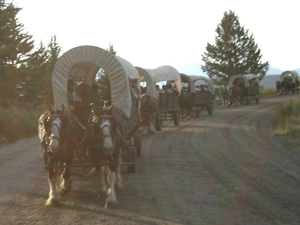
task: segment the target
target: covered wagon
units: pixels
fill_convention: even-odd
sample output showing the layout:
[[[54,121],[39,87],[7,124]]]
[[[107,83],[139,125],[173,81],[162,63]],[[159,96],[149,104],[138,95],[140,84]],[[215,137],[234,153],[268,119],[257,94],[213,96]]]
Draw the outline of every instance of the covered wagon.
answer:
[[[260,81],[258,77],[256,75],[252,74],[245,74],[243,75],[235,75],[230,78],[228,85],[229,88],[233,86],[237,86],[240,87],[242,91],[241,102],[241,103],[245,101],[248,106],[252,98],[253,99],[254,99],[257,104],[259,101],[260,84],[259,86]]]
[[[297,93],[299,93],[299,75],[297,71],[284,71],[280,76],[280,81],[276,81],[276,90],[281,94],[288,93],[290,92],[294,94]]]
[[[195,75],[190,75],[191,82],[194,84],[192,86],[194,90],[194,96],[193,107],[195,107],[196,116],[198,117],[199,116],[201,111],[207,111],[209,115],[213,115],[214,99],[214,87],[213,83],[209,78],[205,76]]]
[[[180,126],[179,109],[178,94],[180,94],[181,86],[181,78],[179,72],[174,68],[170,66],[161,66],[155,69],[145,69],[140,67],[136,67],[138,71],[140,79],[140,82],[146,82],[146,90],[148,95],[157,100],[158,106],[158,111],[155,124],[156,130],[162,130],[162,115],[167,114],[171,115],[175,126]],[[157,89],[157,85],[161,82],[165,82],[167,86],[171,86],[176,89],[171,91],[165,90]]]
[[[138,118],[138,99],[133,90],[132,84],[136,83],[138,84],[139,76],[137,70],[126,60],[96,46],[79,46],[69,50],[59,58],[55,65],[52,76],[52,84],[54,103],[55,107],[60,107],[61,105],[68,106],[65,110],[76,116],[76,112],[75,112],[78,102],[74,101],[68,101],[67,92],[68,81],[71,80],[76,83],[81,83],[90,86],[97,82],[100,70],[102,74],[106,74],[109,79],[109,85],[108,90],[110,90],[106,99],[101,99],[95,104],[103,105],[104,100],[112,105],[112,115],[120,125],[124,151],[127,157],[123,159],[125,164],[127,164],[129,172],[135,172],[135,156],[141,156],[141,139],[137,131],[139,119]],[[85,125],[83,121],[77,120],[84,127]],[[90,107],[88,104],[86,107]]]

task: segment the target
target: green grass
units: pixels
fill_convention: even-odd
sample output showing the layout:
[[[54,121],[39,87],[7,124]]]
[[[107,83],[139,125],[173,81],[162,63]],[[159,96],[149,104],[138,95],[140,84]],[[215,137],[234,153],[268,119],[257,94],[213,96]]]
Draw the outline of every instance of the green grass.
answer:
[[[270,95],[275,95],[276,93],[276,88],[270,88],[260,91],[260,97],[262,97]]]

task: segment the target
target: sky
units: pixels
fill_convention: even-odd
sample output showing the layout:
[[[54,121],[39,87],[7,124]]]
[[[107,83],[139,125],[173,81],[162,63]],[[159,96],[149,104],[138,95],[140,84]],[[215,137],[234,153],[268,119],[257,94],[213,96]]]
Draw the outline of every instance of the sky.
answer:
[[[269,61],[270,66],[282,70],[292,70],[300,68],[300,61],[298,56],[300,52],[300,23],[298,0],[273,1],[255,0],[250,1],[234,0],[146,0],[14,0],[15,5],[22,8],[18,15],[19,22],[23,24],[26,32],[32,35],[37,47],[41,41],[46,45],[50,42],[50,38],[56,36],[57,42],[62,48],[62,53],[81,45],[94,45],[107,50],[111,43],[118,55],[133,65],[148,69],[154,69],[163,65],[171,65],[179,70],[187,65],[199,64],[199,68],[193,69],[194,76],[203,74],[200,65],[204,65],[201,57],[208,43],[215,44],[216,27],[220,24],[225,12],[232,10],[239,18],[240,25],[248,29],[249,35],[253,35],[254,39],[262,53],[262,62]],[[178,71],[185,74],[187,71]]]

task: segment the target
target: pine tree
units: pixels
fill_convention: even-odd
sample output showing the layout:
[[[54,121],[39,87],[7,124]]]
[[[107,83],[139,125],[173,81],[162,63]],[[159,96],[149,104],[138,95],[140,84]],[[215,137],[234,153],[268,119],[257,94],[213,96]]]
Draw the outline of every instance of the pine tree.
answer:
[[[47,63],[47,74],[46,72],[44,79],[44,83],[47,85],[44,87],[44,91],[45,93],[43,94],[45,102],[53,102],[52,83],[52,72],[54,68],[55,64],[59,57],[61,52],[61,46],[59,46],[57,42],[56,35],[53,37],[51,37],[51,40],[48,46],[47,52],[49,57]]]
[[[5,0],[0,0],[0,97],[0,103],[7,102],[14,98],[14,94],[16,85],[20,82],[22,73],[20,69],[23,63],[28,59],[28,55],[33,48],[34,47],[33,43],[32,36],[24,32],[24,25],[19,22],[17,18],[17,15],[22,8],[15,7],[12,3],[7,4]]]
[[[31,53],[29,58],[26,63],[26,67],[23,69],[24,73],[24,80],[23,84],[25,85],[27,92],[27,97],[30,102],[34,102],[39,103],[35,101],[39,99],[39,102],[44,102],[51,103],[53,102],[52,87],[52,72],[55,64],[59,56],[61,51],[61,47],[57,44],[56,40],[56,36],[50,38],[52,39],[46,48],[42,42],[41,42],[37,50]]]
[[[49,73],[48,69],[48,65],[47,63],[49,59],[49,56],[46,48],[42,42],[41,42],[38,49],[31,53],[30,57],[26,63],[26,68],[23,70],[24,72],[23,76],[24,82],[25,87],[27,91],[27,100],[31,102],[31,103],[36,102],[37,99],[42,99],[43,95],[48,92],[45,90],[46,78],[48,77],[47,73]]]
[[[215,44],[213,45],[209,43],[207,45],[206,50],[202,55],[202,59],[205,64],[201,66],[202,70],[207,73],[210,79],[217,85],[227,85],[231,76],[238,74],[253,74],[258,75],[260,79],[263,79],[269,68],[269,62],[262,63],[261,60],[262,55],[252,35],[248,36],[248,30],[241,26],[238,18],[231,9],[229,12],[225,12],[222,20],[216,30]]]

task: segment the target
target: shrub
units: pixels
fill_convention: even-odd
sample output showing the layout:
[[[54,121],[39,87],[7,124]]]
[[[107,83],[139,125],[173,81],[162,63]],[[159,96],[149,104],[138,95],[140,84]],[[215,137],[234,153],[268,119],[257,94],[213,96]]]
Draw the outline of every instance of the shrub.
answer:
[[[37,135],[37,123],[38,119],[42,112],[42,107],[34,107],[30,105],[21,105],[21,106],[13,104],[7,107],[0,107],[0,125],[2,129],[0,131],[0,145],[2,141],[4,143],[8,142],[12,142],[18,139],[32,136]]]

